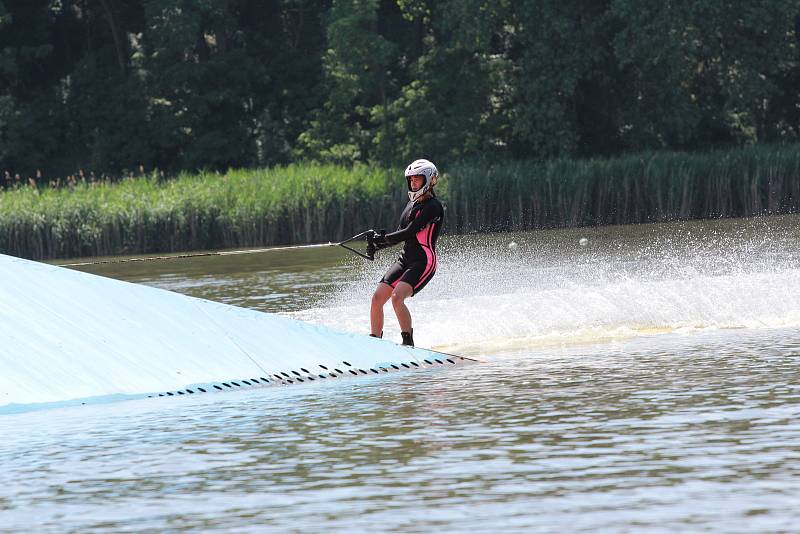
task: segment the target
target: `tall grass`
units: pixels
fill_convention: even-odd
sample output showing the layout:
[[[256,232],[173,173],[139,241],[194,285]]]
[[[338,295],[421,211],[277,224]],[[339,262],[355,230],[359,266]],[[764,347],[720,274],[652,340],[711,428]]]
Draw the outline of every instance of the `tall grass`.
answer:
[[[680,219],[731,217],[793,212],[800,208],[800,145],[780,145],[695,154],[676,152],[657,152],[631,155],[612,159],[535,161],[519,161],[496,164],[451,165],[444,193],[449,203],[449,227],[458,232],[655,222]]]
[[[81,184],[69,189],[44,189],[24,188],[0,192],[0,252],[37,259],[176,251],[338,240],[369,227],[393,228],[406,196],[402,170],[359,166],[349,169],[336,166],[310,164],[258,170],[233,170],[222,175],[214,173],[185,174],[161,183],[156,175],[117,183]],[[739,216],[796,211],[800,202],[800,145],[784,145],[697,154],[662,152],[599,160],[518,161],[502,163],[440,164],[446,171],[437,190],[448,205],[449,232],[486,231],[566,226],[636,223],[677,219]]]
[[[115,183],[80,184],[71,189],[41,190],[23,188],[0,193],[0,252],[37,259],[190,250],[270,244],[304,243],[322,240],[337,240],[373,225],[388,226],[402,204],[402,182],[385,170],[358,166],[351,169],[320,165],[292,166],[265,170],[232,170],[223,175],[214,173],[184,174],[160,184],[156,176]]]

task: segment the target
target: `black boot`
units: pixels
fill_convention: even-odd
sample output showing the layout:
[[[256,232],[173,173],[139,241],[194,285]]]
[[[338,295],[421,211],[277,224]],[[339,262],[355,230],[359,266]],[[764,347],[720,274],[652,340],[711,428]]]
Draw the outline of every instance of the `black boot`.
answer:
[[[413,347],[414,346],[413,335],[413,328],[411,331],[407,332],[401,332],[402,340],[402,345],[412,346]]]
[[[383,331],[381,331],[380,335],[369,334],[369,337],[382,338],[383,336]]]

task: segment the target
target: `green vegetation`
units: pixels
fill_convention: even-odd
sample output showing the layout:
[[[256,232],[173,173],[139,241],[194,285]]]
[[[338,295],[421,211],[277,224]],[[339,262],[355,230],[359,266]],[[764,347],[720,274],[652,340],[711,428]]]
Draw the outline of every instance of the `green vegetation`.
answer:
[[[292,166],[266,170],[235,170],[222,174],[181,175],[176,179],[160,182],[157,175],[144,176],[116,183],[82,183],[70,188],[52,189],[18,188],[0,194],[0,251],[33,258],[46,258],[202,249],[266,244],[301,243],[336,238],[379,222],[388,224],[387,216],[395,209],[402,193],[395,179],[394,196],[386,195],[392,189],[388,172],[359,166],[349,169],[327,165]]]
[[[679,152],[653,152],[608,159],[578,160],[555,160],[547,162],[515,162],[482,166],[454,167],[447,192],[450,209],[450,226],[460,232],[612,224],[627,224],[699,218],[732,217],[793,212],[800,208],[800,144],[778,146],[761,146],[744,149],[695,154]]]
[[[278,167],[267,170],[235,170],[224,173],[183,174],[172,180],[162,180],[156,174],[115,183],[84,183],[61,189],[22,187],[0,192],[0,252],[37,259],[318,242],[340,239],[367,228],[393,228],[406,196],[402,168],[351,167],[309,164]],[[800,206],[800,144],[694,154],[675,152],[646,153],[610,159],[534,161],[461,164],[446,168],[437,191],[448,204],[448,232],[460,232],[657,221],[684,218],[741,216],[796,211]]]
[[[215,248],[337,239],[368,226],[390,226],[403,198],[399,167],[424,156],[447,170],[440,192],[450,204],[450,231],[462,231],[651,221],[682,217],[731,216],[796,209],[798,201],[797,144],[800,138],[800,4],[797,0],[605,0],[274,0],[0,0],[0,189],[0,251],[37,258]],[[156,169],[151,177],[116,182],[136,169]]]
[[[704,150],[800,141],[800,3],[796,0],[495,0],[0,0],[0,172],[26,180],[42,170],[41,182],[83,172],[119,176],[142,166],[174,175],[187,171],[269,167],[307,160],[350,165],[356,161],[394,167],[424,156],[438,163],[486,158],[496,161],[561,158],[598,158],[651,150]]]

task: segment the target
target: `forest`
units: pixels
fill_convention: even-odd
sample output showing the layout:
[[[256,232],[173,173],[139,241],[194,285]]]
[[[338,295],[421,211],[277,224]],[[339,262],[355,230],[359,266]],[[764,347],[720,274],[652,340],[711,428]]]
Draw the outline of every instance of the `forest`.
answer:
[[[618,157],[624,154],[663,150],[701,152],[760,144],[794,143],[800,135],[800,4],[795,0],[196,0],[0,0],[0,169],[7,185],[16,177],[39,184],[68,176],[124,176],[130,173],[224,172],[232,168],[264,168],[301,162],[350,166],[357,164],[396,166],[424,156],[445,167],[470,161],[490,162]]]

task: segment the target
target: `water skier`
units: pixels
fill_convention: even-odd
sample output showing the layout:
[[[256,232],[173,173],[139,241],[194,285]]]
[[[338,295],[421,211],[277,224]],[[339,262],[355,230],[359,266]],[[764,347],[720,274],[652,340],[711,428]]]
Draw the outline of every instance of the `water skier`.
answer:
[[[399,257],[386,272],[377,287],[372,298],[370,314],[371,326],[371,337],[382,337],[383,333],[384,316],[383,307],[390,298],[400,327],[403,345],[414,346],[411,314],[405,303],[405,299],[414,295],[424,288],[436,272],[437,260],[435,245],[444,221],[444,207],[436,197],[433,189],[438,179],[438,170],[432,162],[424,159],[417,159],[404,170],[408,188],[409,202],[401,214],[398,230],[389,234],[378,233],[373,237],[376,250],[404,242],[403,249]]]

